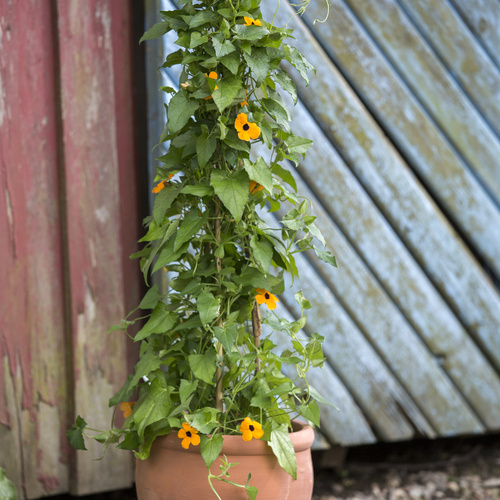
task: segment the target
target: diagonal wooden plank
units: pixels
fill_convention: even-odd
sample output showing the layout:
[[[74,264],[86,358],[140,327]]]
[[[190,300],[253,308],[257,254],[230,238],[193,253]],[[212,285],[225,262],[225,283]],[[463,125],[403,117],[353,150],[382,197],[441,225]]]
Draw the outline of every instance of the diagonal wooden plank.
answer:
[[[399,0],[428,42],[445,63],[451,73],[459,82],[472,100],[488,120],[491,127],[500,135],[500,71],[471,33],[464,22],[450,4],[441,0]]]
[[[325,363],[322,368],[312,368],[308,374],[308,382],[326,399],[337,407],[330,406],[320,403],[321,425],[321,432],[333,443],[343,446],[348,446],[373,443],[377,441],[365,417],[348,390],[335,373],[329,364]],[[268,336],[282,351],[291,347],[291,340],[285,333],[277,331],[271,332],[269,328],[264,324],[263,335]],[[293,322],[293,317],[281,302],[275,310],[279,316]],[[283,364],[282,371],[293,380],[297,375],[296,370],[293,366]],[[305,332],[299,331],[298,338],[305,338]]]
[[[500,31],[498,28],[500,25],[500,3],[496,0],[449,0],[461,14],[464,20],[479,40],[480,40],[492,59],[496,62],[497,65],[500,69]]]
[[[307,88],[299,87],[300,97],[320,122],[326,134],[348,162],[365,187],[409,248],[474,337],[491,357],[496,366],[500,368],[500,338],[497,333],[500,329],[500,296],[463,244],[418,183],[377,125],[352,92],[300,20],[295,19],[293,23],[297,42],[316,68],[318,75]],[[276,18],[278,23],[285,23],[290,17],[291,9],[283,4]]]
[[[461,153],[475,173],[480,177],[499,205],[500,203],[500,177],[498,173],[498,159],[500,155],[500,142],[465,94],[417,31],[399,5],[393,0],[381,0],[375,3],[368,0],[342,0],[348,5],[362,22],[367,30],[381,47],[413,91],[446,134],[457,150]]]
[[[296,303],[293,294],[300,289],[311,302],[315,313],[308,316],[307,332],[317,332],[325,336],[324,351],[329,363],[350,391],[359,406],[367,416],[373,428],[382,440],[388,441],[408,439],[414,436],[414,427],[419,432],[431,437],[436,435],[434,430],[411,398],[387,367],[373,347],[369,344],[331,292],[319,279],[305,279],[298,284],[297,280],[292,288],[286,287],[285,293],[280,296],[293,315],[300,315],[300,309]],[[296,262],[300,273],[309,277],[314,277],[315,271],[303,256],[299,255]],[[480,425],[475,428],[480,431]]]
[[[316,2],[310,4],[304,17],[325,49],[369,107],[371,111],[383,125],[393,140],[410,161],[413,167],[452,220],[466,236],[469,243],[500,279],[500,211],[441,132],[366,33],[364,29],[343,3],[333,1],[331,9],[331,21],[324,25],[312,25],[313,20],[321,14],[321,4]]]

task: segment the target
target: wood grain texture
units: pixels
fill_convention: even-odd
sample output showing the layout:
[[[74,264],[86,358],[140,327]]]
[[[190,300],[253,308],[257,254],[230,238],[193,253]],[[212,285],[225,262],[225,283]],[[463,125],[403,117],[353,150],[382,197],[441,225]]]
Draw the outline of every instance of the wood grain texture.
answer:
[[[449,3],[441,0],[401,0],[400,3],[423,35],[428,43],[443,61],[449,71],[459,82],[469,97],[475,104],[497,134],[500,134],[500,71],[493,62],[456,11]]]
[[[500,3],[496,0],[449,0],[455,7],[471,30],[480,41],[492,60],[494,60],[500,69],[500,32],[499,28],[500,24]]]
[[[300,97],[321,124],[328,138],[340,152],[367,191],[431,279],[469,331],[500,367],[500,339],[497,334],[500,328],[500,319],[497,313],[500,308],[500,296],[463,243],[407,167],[397,152],[362,105],[305,27],[296,18],[291,23],[296,29],[294,35],[302,49],[317,69],[317,75],[308,88],[300,87]],[[290,11],[283,10],[278,13],[276,22],[285,23],[290,17]]]
[[[64,294],[62,270],[62,244],[58,169],[56,97],[55,93],[52,26],[50,1],[43,0],[34,3],[22,0],[18,2],[0,2],[0,285],[0,465],[16,485],[20,498],[35,498],[67,491],[69,482],[68,445],[64,435],[68,412],[64,311]]]
[[[367,34],[365,30],[343,3],[334,1],[331,8],[331,21],[324,25],[312,25],[313,20],[321,14],[320,3],[311,3],[304,18],[333,61],[339,66],[351,85],[361,96],[371,112],[382,125],[398,148],[402,152],[432,195],[439,203],[447,215],[466,237],[468,243],[485,261],[490,269],[500,278],[500,211],[484,189],[407,86]]]
[[[88,415],[90,427],[108,429],[111,419],[111,412],[107,407],[108,399],[121,386],[127,375],[127,354],[124,336],[106,333],[110,325],[117,322],[123,317],[125,300],[120,223],[121,217],[115,105],[115,87],[113,69],[114,50],[123,49],[113,46],[112,23],[119,20],[111,18],[111,2],[104,0],[93,0],[88,2],[62,1],[58,3],[61,71],[62,111],[68,230],[68,250],[71,296],[71,316],[72,326],[75,414]],[[76,453],[74,474],[71,487],[73,493],[82,494],[126,487],[133,482],[130,455],[110,448],[102,462],[91,461],[102,453],[101,447],[96,443],[89,447],[89,453]]]
[[[365,0],[346,0],[346,2],[383,50],[396,69],[403,75],[407,83],[445,133],[454,146],[465,158],[473,171],[482,179],[496,201],[500,204],[500,177],[498,173],[498,158],[500,154],[500,141],[456,82],[447,72],[444,66],[415,28],[399,5],[394,0],[381,0],[376,3]]]

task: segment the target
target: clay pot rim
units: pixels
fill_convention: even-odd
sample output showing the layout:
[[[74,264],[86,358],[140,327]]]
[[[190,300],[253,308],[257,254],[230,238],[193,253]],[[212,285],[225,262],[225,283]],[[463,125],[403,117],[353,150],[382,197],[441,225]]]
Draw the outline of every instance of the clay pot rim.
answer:
[[[224,435],[224,440],[221,454],[232,455],[272,455],[273,452],[267,441],[257,440],[253,439],[248,442],[244,442],[241,435]],[[293,432],[289,434],[294,447],[295,452],[303,451],[311,447],[314,440],[314,431],[311,426],[303,422],[293,419],[292,424]],[[191,445],[187,451],[181,445],[181,440],[177,436],[177,431],[172,431],[167,435],[156,438],[155,442],[156,446],[181,451],[188,453],[200,454],[200,447]]]

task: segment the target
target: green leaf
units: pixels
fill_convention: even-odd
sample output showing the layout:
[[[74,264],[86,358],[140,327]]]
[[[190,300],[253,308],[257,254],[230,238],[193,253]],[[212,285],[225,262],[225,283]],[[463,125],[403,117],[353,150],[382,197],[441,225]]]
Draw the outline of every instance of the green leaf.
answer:
[[[185,416],[191,426],[198,430],[200,434],[209,434],[219,425],[220,411],[215,408],[211,407],[206,407],[199,409],[192,415]]]
[[[77,416],[76,422],[70,429],[66,431],[66,434],[69,439],[71,446],[78,450],[86,450],[83,433],[87,425],[86,421],[81,417]]]
[[[296,105],[298,100],[297,92],[295,84],[286,71],[280,71],[274,76],[274,80],[280,85],[282,89],[289,93],[293,100]]]
[[[233,52],[220,58],[220,62],[227,68],[235,75],[238,73],[238,70],[240,62],[240,56],[237,52]]]
[[[229,41],[227,40],[221,43],[221,41],[216,37],[212,37],[212,41],[215,51],[217,59],[221,59],[222,57],[227,55],[235,51],[236,49],[234,45]]]
[[[188,356],[188,362],[191,369],[196,377],[210,385],[214,385],[213,377],[214,377],[216,370],[216,351],[212,348],[208,348],[204,354],[193,354]]]
[[[182,379],[180,383],[179,394],[181,402],[182,403],[184,403],[189,396],[196,390],[198,384],[198,380],[195,380],[191,382],[187,381],[189,380]]]
[[[161,297],[159,293],[158,286],[155,284],[149,289],[140,303],[139,306],[140,309],[154,309]]]
[[[208,469],[221,453],[223,444],[223,436],[218,433],[209,438],[208,436],[204,435],[201,436],[200,451],[203,459]]]
[[[212,293],[208,291],[202,291],[198,297],[197,302],[197,309],[199,313],[202,324],[204,326],[212,321],[217,317],[219,313],[220,303],[220,299],[214,297]]]
[[[155,221],[159,224],[162,222],[165,215],[177,197],[179,193],[179,187],[176,185],[169,185],[158,193],[155,197],[153,209],[153,217]]]
[[[314,247],[314,250],[317,256],[323,261],[335,267],[337,267],[336,259],[330,251],[326,251],[318,249],[319,248]]]
[[[198,12],[193,16],[189,22],[189,27],[194,28],[198,27],[204,24],[213,22],[217,20],[217,15],[213,12],[209,10],[203,10]]]
[[[243,57],[250,68],[253,72],[256,78],[256,85],[260,86],[267,76],[269,72],[270,66],[270,59],[267,54],[266,49],[262,47],[263,48],[254,48],[251,53],[252,54],[243,53]]]
[[[210,183],[226,208],[229,210],[236,222],[241,220],[249,194],[249,183],[248,176],[244,169],[238,169],[229,177],[224,171],[218,170],[213,171],[211,176]]]
[[[249,153],[250,151],[250,145],[248,142],[240,140],[235,130],[233,129],[229,129],[226,136],[223,141],[226,145],[233,149],[244,152]]]
[[[155,379],[151,384],[146,397],[140,404],[138,404],[133,415],[135,423],[137,427],[138,437],[142,441],[144,437],[144,430],[150,425],[166,418],[170,412],[171,402],[170,396],[172,388],[163,386]]]
[[[313,142],[312,140],[302,137],[294,135],[290,135],[290,137],[286,139],[285,144],[286,142],[287,148],[289,153],[296,153],[303,154],[312,146]]]
[[[323,404],[326,404],[331,406],[335,408],[339,411],[340,411],[335,405],[323,397],[313,386],[309,385],[309,392],[312,397],[317,401]]]
[[[252,406],[264,409],[272,407],[273,400],[268,395],[268,391],[260,387],[257,392],[252,398],[250,404]]]
[[[172,238],[164,248],[161,252],[157,260],[153,269],[153,273],[162,268],[171,262],[177,261],[182,254],[186,251],[189,245],[189,242],[185,242],[177,251],[174,251],[174,247],[176,238]]]
[[[278,460],[279,465],[294,479],[297,479],[297,463],[294,449],[288,433],[285,426],[279,428],[271,431],[271,437],[269,444]]]
[[[294,297],[296,301],[302,309],[310,309],[311,307],[309,300],[304,297],[303,292],[301,289],[299,292],[295,293]]]
[[[131,450],[137,449],[139,447],[140,443],[139,436],[138,438],[137,432],[131,431],[126,434],[125,437],[122,442],[118,445],[117,446],[118,449]]]
[[[193,207],[184,218],[178,229],[174,246],[174,252],[178,251],[182,245],[190,240],[194,235],[198,233],[205,224],[208,218],[208,212],[206,211],[201,214],[198,207]]]
[[[207,184],[201,183],[203,184],[192,185],[188,185],[183,188],[180,192],[184,194],[189,194],[201,197],[214,194],[213,188]]]
[[[229,326],[225,328],[218,327],[218,326],[214,327],[214,334],[217,339],[221,342],[227,352],[231,352],[233,346],[235,342],[238,335],[238,330],[236,324]]]
[[[208,36],[206,35],[202,35],[198,32],[196,31],[191,34],[191,36],[189,44],[189,49],[193,49],[200,45],[204,44],[209,41],[208,40]]]
[[[217,146],[217,140],[214,134],[210,135],[204,132],[198,138],[196,142],[196,150],[198,163],[201,169],[206,165],[215,151]]]
[[[263,105],[266,110],[276,121],[281,128],[286,131],[289,130],[289,122],[291,121],[291,117],[286,106],[275,99],[265,98],[260,101]]]
[[[309,63],[303,54],[294,47],[284,44],[283,47],[285,54],[286,60],[292,64],[299,72],[299,73],[306,83],[306,87],[309,83],[308,73],[311,70],[315,71],[314,67]]]
[[[271,244],[268,240],[259,240],[256,234],[253,234],[250,240],[250,245],[252,249],[254,258],[261,266],[266,273],[268,271],[272,261],[273,253],[273,248]]]
[[[268,192],[272,193],[273,189],[272,177],[272,173],[270,168],[262,157],[259,157],[255,163],[252,163],[250,160],[246,159],[243,160],[243,166],[248,175],[251,180],[253,180],[264,187]]]
[[[188,92],[183,89],[181,89],[172,97],[168,105],[167,118],[167,125],[169,134],[174,134],[183,128],[188,122],[193,113],[199,108],[200,104],[199,100],[190,100]]]
[[[231,105],[234,99],[238,96],[239,92],[243,89],[241,79],[233,75],[229,75],[218,82],[218,87],[212,94],[212,98],[221,114],[227,107]]]
[[[242,40],[257,40],[263,37],[269,33],[268,29],[262,26],[257,26],[253,25],[249,26],[237,25],[233,28],[233,32],[236,34],[235,38]]]
[[[301,405],[297,408],[300,414],[305,418],[311,422],[316,426],[320,426],[320,410],[318,405],[315,400],[310,400],[307,405]]]
[[[168,32],[171,28],[168,22],[159,22],[154,25],[143,34],[139,42],[140,43],[147,40],[155,39],[161,37]]]
[[[291,186],[294,191],[297,191],[297,187],[296,182],[292,174],[287,170],[282,167],[278,164],[274,164],[272,168],[272,173],[276,175],[286,182]]]
[[[166,305],[162,302],[159,302],[154,309],[152,314],[147,322],[141,330],[136,335],[134,339],[135,342],[146,338],[155,333],[163,333],[171,329],[177,321],[177,314],[173,312],[169,312]]]

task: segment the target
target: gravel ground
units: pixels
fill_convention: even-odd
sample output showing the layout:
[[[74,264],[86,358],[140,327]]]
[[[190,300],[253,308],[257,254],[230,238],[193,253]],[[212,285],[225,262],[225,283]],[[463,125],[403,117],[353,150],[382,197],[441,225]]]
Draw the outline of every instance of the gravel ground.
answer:
[[[334,470],[322,470],[317,473],[313,500],[427,500],[442,499],[487,500],[500,499],[500,436],[490,436],[478,438],[422,441],[391,445],[379,445],[371,447],[350,448],[343,466]]]
[[[453,499],[474,500],[500,500],[500,435],[485,437],[428,441],[424,440],[405,443],[350,448],[342,465],[334,469],[321,468],[321,454],[314,455],[316,473],[313,500],[449,500]],[[78,497],[81,500],[136,500],[135,489]],[[68,500],[76,498],[68,495],[50,497],[54,500]]]

